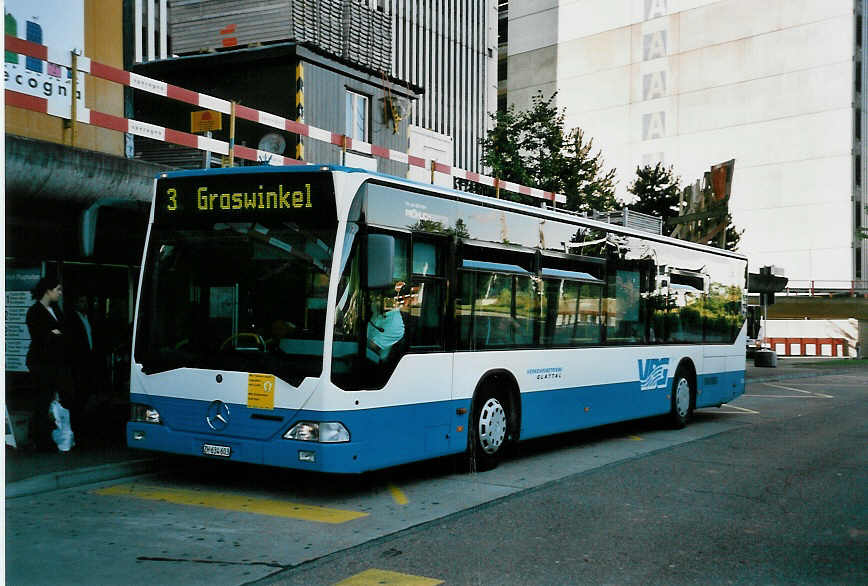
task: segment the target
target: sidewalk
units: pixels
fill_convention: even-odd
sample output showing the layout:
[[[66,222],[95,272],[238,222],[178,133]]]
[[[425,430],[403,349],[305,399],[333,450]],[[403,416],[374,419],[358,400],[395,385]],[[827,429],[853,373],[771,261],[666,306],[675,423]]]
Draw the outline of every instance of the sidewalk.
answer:
[[[44,453],[6,447],[6,499],[154,472],[158,470],[159,460],[149,453],[126,448],[122,430],[120,433],[98,438],[83,439],[69,453]],[[779,358],[777,368],[755,367],[752,361],[748,361],[746,373],[747,382],[752,383],[801,378],[856,371],[864,372],[868,381],[868,360],[854,361],[852,366],[828,361],[824,364],[823,359],[811,358]]]
[[[156,470],[158,462],[152,454],[127,448],[124,444],[124,436],[95,440],[82,440],[67,453],[53,452],[38,452],[29,448],[17,449],[6,446],[5,459],[6,499],[148,473]]]

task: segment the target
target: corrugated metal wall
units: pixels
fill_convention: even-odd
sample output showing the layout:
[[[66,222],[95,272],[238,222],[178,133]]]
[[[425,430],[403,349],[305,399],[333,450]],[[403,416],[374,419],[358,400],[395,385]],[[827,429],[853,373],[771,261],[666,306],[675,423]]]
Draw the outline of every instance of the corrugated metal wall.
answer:
[[[372,8],[366,0],[171,0],[169,20],[173,54],[186,54],[223,48],[224,39],[231,36],[239,46],[293,39],[301,43],[310,43],[333,55],[423,88],[423,96],[412,107],[410,123],[452,137],[455,145],[454,165],[479,172],[480,142],[490,124],[489,114],[496,110],[496,29],[497,9],[494,0],[382,0],[383,10]],[[343,92],[339,92],[337,107],[343,109]],[[233,32],[219,33],[234,24]],[[328,129],[343,133],[342,126]]]
[[[179,54],[205,52],[236,46],[244,46],[290,40],[313,44],[330,54],[371,69],[389,74],[391,67],[391,23],[384,13],[371,9],[361,0],[225,0],[175,0],[170,3],[169,24],[172,53]]]
[[[392,73],[395,77],[423,87],[424,94],[414,107],[413,123],[424,128],[452,136],[455,144],[455,165],[475,171],[479,170],[480,147],[479,140],[484,137],[488,123],[488,113],[496,111],[496,93],[493,101],[487,89],[490,84],[496,84],[496,80],[489,79],[490,72],[496,68],[496,38],[489,38],[489,28],[496,30],[497,11],[492,0],[388,0],[388,10],[391,16],[394,38]]]
[[[369,96],[371,109],[370,115],[371,143],[404,152],[407,148],[407,136],[402,123],[402,131],[396,134],[392,130],[391,124],[384,123],[382,109],[382,100],[386,91],[381,87],[374,87],[357,79],[305,62],[305,85],[306,89],[305,104],[306,119],[322,128],[329,128],[344,134],[346,121],[345,106],[345,93],[347,89]],[[341,148],[317,140],[305,140],[305,157],[308,161],[336,163],[341,163]],[[392,175],[406,176],[408,165],[382,159],[378,159],[378,171]]]
[[[241,46],[284,39],[290,36],[292,29],[292,0],[245,0],[241,2],[237,0],[173,0],[169,2],[168,22],[172,53],[182,55],[224,48],[223,40],[234,39],[237,45]],[[232,25],[236,26],[234,30],[221,34],[221,31]]]

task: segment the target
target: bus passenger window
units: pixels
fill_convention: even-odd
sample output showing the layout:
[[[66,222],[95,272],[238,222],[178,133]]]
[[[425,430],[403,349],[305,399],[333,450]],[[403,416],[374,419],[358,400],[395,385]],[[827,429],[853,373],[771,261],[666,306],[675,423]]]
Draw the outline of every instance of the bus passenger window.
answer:
[[[515,301],[515,319],[514,323],[515,333],[515,345],[523,347],[533,345],[534,341],[534,323],[537,313],[536,298],[534,282],[532,278],[523,276],[516,276]]]
[[[565,347],[601,343],[601,297],[602,287],[598,285],[565,280],[545,280],[544,317],[543,345],[561,346]]]
[[[669,298],[670,314],[672,314],[670,335],[672,341],[690,343],[703,341],[703,317],[705,301],[704,284],[703,276],[696,274],[685,274],[672,272],[669,276]]]
[[[606,303],[607,325],[607,341],[615,344],[624,343],[642,343],[645,339],[645,327],[643,313],[641,309],[641,273],[637,270],[623,270],[619,269],[609,275],[608,286],[609,291]]]
[[[475,307],[474,332],[473,337],[476,349],[483,349],[491,347],[501,347],[510,345],[514,343],[513,327],[511,316],[512,292],[512,276],[497,274],[479,275],[474,302]]]
[[[468,350],[472,349],[472,321],[473,297],[475,289],[476,273],[468,272],[459,273],[459,284],[458,293],[455,299],[455,312],[457,321],[458,329],[457,349],[462,350]]]
[[[441,271],[439,259],[438,248],[432,242],[416,241],[413,245],[413,262],[412,273],[426,276],[441,275]]]

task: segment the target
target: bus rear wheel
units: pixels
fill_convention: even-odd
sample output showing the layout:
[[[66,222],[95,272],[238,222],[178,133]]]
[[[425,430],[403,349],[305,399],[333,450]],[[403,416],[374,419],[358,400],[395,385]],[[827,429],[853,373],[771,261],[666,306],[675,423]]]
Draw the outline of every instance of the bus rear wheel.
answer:
[[[482,394],[475,405],[471,423],[469,464],[471,472],[489,470],[496,466],[504,451],[509,437],[509,415],[506,404],[500,397],[490,391]]]
[[[695,394],[692,381],[688,374],[684,370],[679,369],[674,377],[671,398],[671,407],[670,418],[674,427],[679,429],[685,427],[691,418],[693,414],[695,402],[694,398]]]

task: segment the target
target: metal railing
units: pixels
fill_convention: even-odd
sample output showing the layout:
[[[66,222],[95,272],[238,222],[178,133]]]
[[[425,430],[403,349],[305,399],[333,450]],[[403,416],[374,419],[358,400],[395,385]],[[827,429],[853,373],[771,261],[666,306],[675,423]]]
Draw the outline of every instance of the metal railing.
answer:
[[[803,296],[848,296],[859,297],[868,295],[868,280],[789,280],[786,288],[776,295]]]

